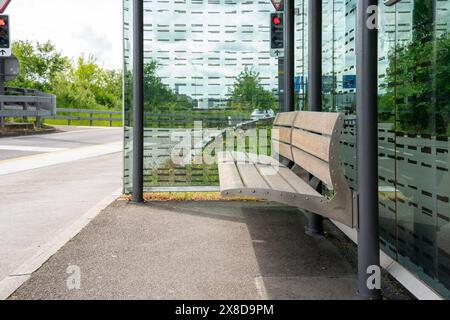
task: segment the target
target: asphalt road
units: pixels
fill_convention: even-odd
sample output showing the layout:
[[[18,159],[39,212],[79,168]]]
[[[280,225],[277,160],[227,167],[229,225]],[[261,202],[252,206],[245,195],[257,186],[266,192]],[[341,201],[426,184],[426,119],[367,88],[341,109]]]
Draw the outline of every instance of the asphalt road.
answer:
[[[0,203],[0,281],[11,275],[24,263],[31,258],[44,246],[89,210],[106,197],[122,187],[122,148],[123,132],[121,128],[59,127],[66,132],[44,135],[8,138],[0,138],[0,192],[2,199]]]

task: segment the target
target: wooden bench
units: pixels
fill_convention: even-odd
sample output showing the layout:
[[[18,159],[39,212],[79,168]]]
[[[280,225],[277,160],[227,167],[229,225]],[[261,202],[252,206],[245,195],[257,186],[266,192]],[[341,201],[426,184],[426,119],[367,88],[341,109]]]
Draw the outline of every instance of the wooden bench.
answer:
[[[219,153],[218,157],[219,163],[220,186],[222,197],[239,197],[246,196],[277,202],[296,207],[333,219],[351,227],[356,227],[356,197],[348,185],[341,168],[339,150],[341,130],[344,124],[344,115],[336,113],[300,112],[279,113],[275,120],[272,132],[272,153],[276,153],[274,157],[228,151]],[[324,196],[316,190],[321,182],[333,191],[331,196]],[[302,178],[293,171],[302,168],[306,175]],[[283,159],[290,160],[287,165],[283,164]],[[295,164],[291,169],[289,162]]]

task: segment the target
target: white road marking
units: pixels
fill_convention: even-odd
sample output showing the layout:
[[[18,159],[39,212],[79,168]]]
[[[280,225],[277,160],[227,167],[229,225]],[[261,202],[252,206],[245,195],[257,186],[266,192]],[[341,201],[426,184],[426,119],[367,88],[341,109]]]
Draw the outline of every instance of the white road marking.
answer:
[[[122,151],[122,142],[111,143],[65,150],[50,153],[46,153],[32,156],[0,161],[0,175],[15,173],[49,166],[64,163],[100,156],[120,152]]]
[[[60,151],[65,150],[67,149],[65,148],[55,148],[39,147],[27,146],[7,145],[0,145],[0,150],[16,151],[35,152],[43,152],[43,153]]]

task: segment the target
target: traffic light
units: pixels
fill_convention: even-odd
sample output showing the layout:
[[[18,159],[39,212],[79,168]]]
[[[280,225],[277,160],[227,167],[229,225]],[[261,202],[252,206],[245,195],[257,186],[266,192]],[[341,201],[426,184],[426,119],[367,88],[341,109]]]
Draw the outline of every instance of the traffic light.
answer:
[[[271,16],[271,49],[276,50],[280,50],[284,48],[284,14],[280,12],[276,12],[278,13],[272,13]]]
[[[9,16],[7,15],[0,15],[0,49],[5,49],[10,48],[10,33]]]

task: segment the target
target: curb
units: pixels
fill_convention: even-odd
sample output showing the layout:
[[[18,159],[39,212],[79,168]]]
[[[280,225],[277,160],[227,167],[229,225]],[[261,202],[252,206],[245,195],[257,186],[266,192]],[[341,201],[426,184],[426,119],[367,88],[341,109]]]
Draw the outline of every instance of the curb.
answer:
[[[15,137],[27,136],[42,135],[47,134],[58,133],[59,131],[55,128],[51,127],[53,128],[38,130],[40,131],[21,131],[21,130],[6,132],[0,132],[0,138]]]
[[[121,195],[122,195],[122,188],[115,191],[95,205],[73,223],[73,224],[63,231],[51,241],[43,245],[41,249],[31,258],[29,259],[7,277],[0,281],[0,300],[5,300],[10,296],[31,277],[32,273],[39,269],[42,265],[63,247],[68,242],[81,232],[97,215],[107,207]]]

